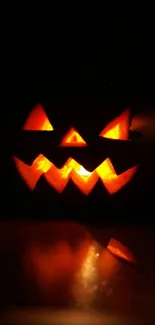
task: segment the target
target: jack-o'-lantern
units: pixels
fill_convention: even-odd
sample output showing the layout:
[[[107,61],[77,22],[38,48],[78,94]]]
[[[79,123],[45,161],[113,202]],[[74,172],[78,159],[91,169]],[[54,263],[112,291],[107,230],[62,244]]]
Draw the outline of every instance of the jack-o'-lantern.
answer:
[[[41,153],[34,159],[31,165],[26,164],[15,155],[13,157],[18,171],[30,189],[34,190],[42,174],[46,180],[58,193],[62,193],[66,187],[69,180],[73,182],[84,195],[87,195],[91,193],[98,181],[100,179],[109,194],[113,194],[117,192],[130,181],[137,171],[138,165],[133,166],[124,172],[118,175],[115,170],[110,158],[107,157],[104,161],[91,172],[87,170],[77,161],[70,156],[62,167],[63,168],[57,168],[54,163],[48,159]],[[128,109],[111,122],[100,132],[99,136],[109,139],[127,141],[129,137],[129,126],[130,110]],[[41,131],[56,132],[53,126],[50,122],[41,106],[37,105],[32,111],[25,122],[23,129],[24,132],[29,131]],[[89,146],[73,126],[69,130],[64,136],[58,146],[60,148],[75,147],[79,148],[85,147]]]

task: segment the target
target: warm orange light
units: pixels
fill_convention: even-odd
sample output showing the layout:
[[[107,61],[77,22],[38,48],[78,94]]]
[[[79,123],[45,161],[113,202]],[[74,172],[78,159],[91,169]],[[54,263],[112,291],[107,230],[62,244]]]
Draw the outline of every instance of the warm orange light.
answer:
[[[113,238],[112,238],[109,243],[107,247],[107,250],[111,252],[111,253],[117,257],[118,257],[132,263],[137,263],[136,259],[133,254],[127,247],[122,244],[117,240]]]
[[[118,117],[117,117],[112,121],[101,131],[100,136],[111,139],[124,140],[128,140],[129,134],[129,127],[130,115],[130,111],[131,110],[127,109]]]
[[[60,287],[64,288],[65,285],[66,290],[72,291],[72,287],[75,282],[76,274],[79,273],[82,267],[83,281],[87,282],[86,266],[84,271],[83,265],[86,263],[91,252],[90,248],[93,244],[93,238],[85,228],[80,225],[68,222],[53,222],[46,224],[38,224],[35,233],[32,231],[33,235],[29,237],[21,260],[26,277],[27,278],[31,279],[41,292],[43,296],[47,296],[52,299],[58,298],[60,302],[63,295],[60,295]],[[89,278],[92,277],[91,266],[87,273]],[[24,232],[26,234],[28,229],[26,225]],[[63,292],[64,296],[67,297],[67,292]],[[39,229],[39,237],[36,235]],[[84,288],[82,288],[83,292]]]
[[[15,156],[13,157],[18,171],[24,180],[28,187],[33,191],[39,179],[42,174],[47,172],[52,165],[52,163],[42,155],[40,154],[34,161],[32,165],[30,166],[26,164],[16,157]]]
[[[53,188],[61,194],[68,182],[70,178],[77,187],[81,190],[83,194],[88,195],[92,191],[98,180],[100,178],[109,193],[113,194],[117,192],[131,180],[137,170],[138,166],[134,166],[123,173],[119,175],[117,175],[113,166],[109,158],[108,158],[96,168],[93,172],[89,172],[82,166],[72,158],[69,158],[62,168],[58,169],[54,164],[41,154],[39,154],[30,167],[16,157],[13,157],[17,168],[22,177],[32,191],[34,189],[41,175],[43,174],[47,181]],[[129,121],[129,110],[127,110],[119,117],[118,117],[113,121],[101,132],[100,136],[109,137],[113,139],[117,139],[124,140],[128,139]],[[86,146],[87,144],[84,140],[74,128],[71,128],[63,138],[60,146]],[[41,113],[44,117],[44,124],[42,118],[42,130],[45,129],[45,123],[48,128],[53,128],[49,122],[44,112],[40,106],[37,106],[33,112],[30,115],[23,129],[28,129],[28,126],[34,127],[33,118],[35,117],[37,122],[41,117]],[[39,126],[39,123],[34,126]]]
[[[60,170],[45,157],[43,155],[39,155],[35,160],[31,166],[24,163],[15,156],[14,159],[16,166],[20,174],[30,189],[33,190],[42,174],[43,174],[47,181],[53,188],[61,194],[68,182],[70,178],[82,192],[86,195],[90,193],[96,184],[99,176],[107,190],[111,194],[113,194],[119,190],[130,181],[139,166],[135,166],[123,173],[118,176],[115,172],[112,164],[108,158],[98,167],[91,173],[86,170],[77,162],[73,159],[70,158]]]
[[[34,272],[35,277],[35,281],[40,285],[42,289],[47,290],[49,286],[58,284],[60,282],[65,280],[71,276],[73,272],[73,254],[70,247],[68,243],[64,241],[61,242],[54,245],[50,245],[49,247],[39,247],[39,245],[32,246],[30,251],[27,252],[28,261],[31,266],[30,272]]]
[[[23,127],[23,130],[32,131],[42,131],[40,130],[48,131],[52,131],[53,129],[53,127],[49,121],[47,116],[44,111],[41,105],[39,104],[35,106],[28,117]]]
[[[61,142],[60,146],[85,146],[87,145],[83,138],[80,135],[74,128],[71,128],[63,138]]]
[[[118,191],[128,183],[134,175],[136,173],[138,166],[135,166],[129,169],[123,173],[119,175],[117,175],[111,162],[109,158],[107,158],[100,166],[96,168],[96,170],[101,180],[109,193],[112,194],[116,193]]]

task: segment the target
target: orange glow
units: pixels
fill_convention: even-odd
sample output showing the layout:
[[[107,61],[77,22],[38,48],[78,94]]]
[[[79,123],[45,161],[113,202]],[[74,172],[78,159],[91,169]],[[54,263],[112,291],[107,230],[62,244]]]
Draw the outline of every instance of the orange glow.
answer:
[[[68,243],[63,241],[54,245],[50,245],[47,247],[41,247],[38,245],[32,246],[30,251],[27,254],[28,261],[31,266],[30,272],[32,272],[32,268],[35,276],[35,279],[42,289],[47,290],[49,286],[54,285],[62,281],[62,282],[67,278],[71,277],[74,270],[73,260],[73,254],[70,247]]]
[[[128,140],[129,134],[129,127],[130,115],[130,111],[131,110],[127,109],[118,117],[117,117],[112,121],[104,128],[100,134],[100,136],[111,139],[124,140]]]
[[[85,258],[81,264],[81,266],[77,273],[76,272],[74,282],[72,288],[73,296],[75,297],[76,303],[80,306],[85,306],[90,307],[95,298],[97,292],[99,280],[98,263],[98,258],[102,249],[98,243],[94,241],[91,241],[93,242],[89,245],[89,249],[87,250],[87,254]]]
[[[70,178],[79,189],[84,193],[82,194],[88,195],[91,191],[95,185],[98,179],[98,177],[96,173],[90,173],[86,170],[77,162],[73,159],[70,158],[61,169],[59,169],[53,165],[48,172],[44,174],[45,177],[49,184],[55,188],[59,193],[63,193],[62,192],[66,186]]]
[[[46,114],[45,113],[41,105],[39,105],[39,104],[35,106],[29,115],[23,127],[23,130],[32,131],[42,131],[40,130],[48,131],[52,131],[53,129],[53,127],[49,121]]]
[[[40,154],[34,161],[32,165],[30,166],[26,164],[16,157],[13,157],[18,171],[27,185],[33,191],[40,177],[43,173],[46,173],[52,164],[53,163],[50,163],[48,159],[47,159],[42,155]]]
[[[44,156],[41,153],[33,162],[31,166],[28,166],[16,157],[13,157],[18,171],[30,189],[33,190],[42,174],[43,174],[47,181],[54,189],[60,193],[62,193],[70,178],[83,194],[88,195],[94,188],[99,178],[100,178],[105,187],[110,194],[114,194],[127,184],[132,178],[137,171],[138,165],[131,168],[119,175],[117,175],[113,166],[109,158],[108,158],[102,163],[92,172],[88,171],[76,161],[70,157],[61,169],[58,168]],[[128,139],[129,125],[129,110],[127,110],[111,122],[100,134],[100,136],[123,140]],[[40,126],[42,130],[53,128],[49,122],[41,106],[37,105],[30,115],[24,127],[24,130],[29,128],[37,130]],[[87,144],[84,140],[74,128],[71,128],[63,138],[60,146],[86,146]],[[34,124],[35,120],[37,124]]]
[[[116,193],[118,191],[128,183],[132,178],[135,174],[138,168],[138,165],[133,167],[129,169],[123,173],[119,175],[117,175],[111,162],[109,158],[107,158],[96,170],[101,180],[109,193],[112,194]]]
[[[19,159],[17,157],[13,157],[18,171],[30,189],[33,190],[42,174],[43,174],[47,181],[54,189],[60,193],[62,193],[68,182],[70,178],[77,187],[81,190],[83,194],[88,195],[93,189],[97,182],[99,177],[110,194],[113,194],[119,190],[130,181],[139,166],[135,166],[123,173],[119,175],[116,174],[112,164],[109,158],[108,158],[98,167],[92,172],[89,172],[86,170],[77,162],[74,159],[70,158],[61,169],[58,168],[47,159],[47,158],[40,154],[34,161],[32,165],[30,166],[24,163]]]
[[[85,146],[87,145],[83,138],[80,135],[74,128],[71,128],[63,138],[61,143],[60,146]]]
[[[110,251],[114,256],[115,254],[115,256],[128,261],[132,263],[136,263],[136,260],[132,252],[125,246],[115,239],[112,238],[109,243],[107,247],[108,251]]]
[[[57,228],[52,226],[50,229],[51,239],[47,241],[45,233],[43,238],[43,233],[41,230],[41,240],[34,240],[27,245],[25,252],[23,255],[22,262],[27,275],[36,283],[43,293],[47,293],[52,291],[53,294],[57,296],[57,292],[60,297],[58,288],[60,284],[66,283],[70,288],[75,276],[81,269],[86,260],[90,250],[90,246],[92,245],[92,239],[88,232],[83,232],[77,233],[78,229],[74,226],[74,239],[72,245],[72,232],[70,233],[66,227],[67,226],[63,224],[64,230],[61,229],[61,223],[59,228],[62,230],[57,231]],[[69,227],[70,231],[73,227]]]
[[[98,268],[99,274],[103,282],[102,283],[103,286],[107,286],[109,282],[109,280],[113,278],[115,274],[116,274],[120,264],[118,259],[114,258],[114,256],[106,249],[102,249],[102,252],[101,250],[100,255],[98,261]]]

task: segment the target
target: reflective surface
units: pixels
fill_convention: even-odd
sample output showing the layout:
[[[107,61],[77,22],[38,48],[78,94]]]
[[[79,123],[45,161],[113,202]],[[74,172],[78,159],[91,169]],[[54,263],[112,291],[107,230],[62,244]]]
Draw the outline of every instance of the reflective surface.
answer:
[[[105,325],[134,325],[143,324],[139,320],[134,317],[127,319],[124,317],[119,317],[116,315],[110,315],[105,313],[101,313],[93,311],[87,311],[65,310],[52,310],[44,309],[46,310],[34,309],[15,310],[9,312],[6,316],[2,316],[1,321],[0,319],[0,324],[13,325],[23,324],[24,325],[52,325],[50,324],[57,325]]]
[[[154,254],[154,230],[143,228],[112,228],[98,229],[86,227],[72,222],[41,222],[35,223],[29,222],[23,223],[18,222],[14,223],[0,223],[0,258],[1,262],[0,275],[0,281],[1,293],[0,297],[1,309],[1,324],[17,324],[21,322],[25,324],[45,324],[51,322],[58,324],[73,322],[78,324],[79,318],[87,324],[105,324],[121,324],[125,319],[125,324],[146,324],[154,324],[155,283],[154,274],[155,269]]]

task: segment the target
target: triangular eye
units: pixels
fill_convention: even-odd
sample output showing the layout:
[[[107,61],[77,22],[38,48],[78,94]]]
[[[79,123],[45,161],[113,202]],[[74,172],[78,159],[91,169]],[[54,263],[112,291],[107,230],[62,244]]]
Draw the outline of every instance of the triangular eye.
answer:
[[[39,104],[35,106],[30,113],[23,127],[23,130],[32,131],[51,131],[54,129],[49,120],[44,110],[40,104]]]
[[[129,131],[130,113],[130,109],[127,109],[119,116],[113,120],[103,129],[99,135],[103,137],[111,139],[124,140],[128,140],[129,135]]]
[[[61,143],[60,146],[85,146],[87,145],[83,138],[80,135],[74,128],[71,128],[63,138]]]

